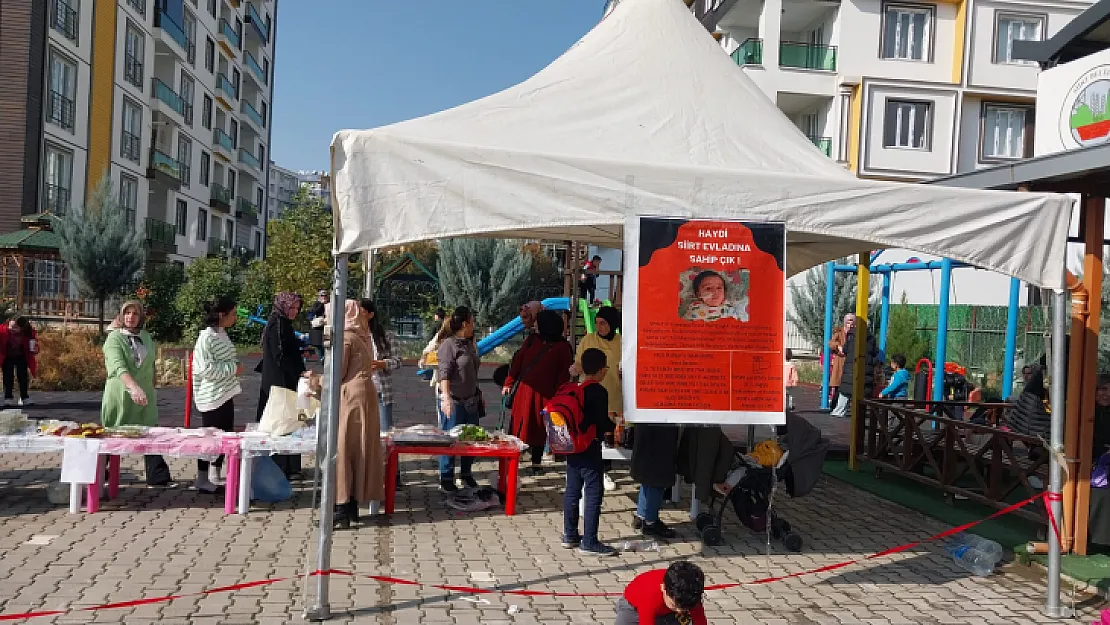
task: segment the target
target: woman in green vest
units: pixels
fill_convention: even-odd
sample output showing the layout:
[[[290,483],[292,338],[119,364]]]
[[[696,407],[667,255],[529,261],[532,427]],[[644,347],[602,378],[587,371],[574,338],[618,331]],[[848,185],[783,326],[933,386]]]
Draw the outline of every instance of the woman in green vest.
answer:
[[[158,424],[157,405],[154,384],[154,366],[156,347],[150,334],[142,329],[145,318],[142,304],[137,301],[127,301],[122,306],[103,345],[107,378],[102,401],[101,420],[105,428],[129,425],[154,426]],[[147,455],[145,459],[147,484],[151,486],[172,486],[172,479],[168,467],[162,456]]]

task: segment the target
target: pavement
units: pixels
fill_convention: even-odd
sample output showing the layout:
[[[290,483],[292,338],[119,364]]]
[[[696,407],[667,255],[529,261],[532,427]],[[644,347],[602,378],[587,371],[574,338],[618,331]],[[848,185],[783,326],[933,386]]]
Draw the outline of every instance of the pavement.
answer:
[[[333,622],[388,624],[612,623],[614,612],[612,598],[472,595],[407,585],[383,584],[358,575],[382,575],[446,585],[573,592],[619,591],[637,574],[685,557],[701,565],[710,584],[740,582],[813,569],[921,539],[946,528],[923,516],[826,477],[804,498],[776,497],[775,508],[804,536],[805,550],[795,555],[740,526],[732,512],[726,513],[725,546],[702,548],[683,503],[663,509],[663,519],[678,529],[679,537],[652,551],[629,552],[604,560],[560,549],[562,478],[558,465],[549,465],[543,475],[523,477],[517,515],[509,518],[495,511],[466,514],[446,510],[436,489],[437,477],[432,460],[405,460],[396,515],[335,533],[332,566],[357,575],[330,577]],[[58,479],[59,455],[0,455],[0,616],[32,610],[71,610],[65,615],[30,619],[29,623],[277,624],[299,622],[305,605],[298,573],[316,569],[311,482],[297,483],[295,499],[278,505],[254,505],[249,516],[224,516],[221,499],[187,489],[151,490],[142,485],[141,458],[125,458],[121,498],[104,504],[98,515],[72,515],[47,501],[46,486]],[[1010,563],[988,578],[970,577],[936,546],[922,545],[899,553],[824,573],[707,593],[705,604],[711,623],[807,624],[812,623],[1049,623],[1042,613],[1045,580],[1041,569]],[[600,538],[613,544],[640,539],[630,526],[637,490],[626,471],[617,465],[618,490],[605,495]],[[95,421],[100,400],[97,393],[39,393],[30,416]],[[434,420],[431,392],[409,367],[397,374],[397,416],[402,425]],[[184,406],[183,389],[162,389],[158,401],[163,424],[180,425]],[[248,373],[236,420],[243,425],[254,418],[258,379]],[[184,595],[172,601],[82,612],[83,607],[168,595]],[[277,577],[286,581],[229,592],[196,595],[206,589]],[[1091,622],[1102,600],[1077,594],[1083,622]],[[175,477],[185,480],[196,472],[191,461],[170,460]],[[495,481],[496,463],[479,461],[475,467],[479,481]],[[490,383],[485,390],[491,400],[496,390]]]

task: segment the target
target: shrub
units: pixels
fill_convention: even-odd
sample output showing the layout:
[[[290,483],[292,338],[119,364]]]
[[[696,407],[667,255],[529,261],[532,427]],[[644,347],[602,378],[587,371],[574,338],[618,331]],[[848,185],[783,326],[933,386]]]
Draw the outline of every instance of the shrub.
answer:
[[[38,358],[38,375],[32,380],[32,388],[43,391],[89,391],[102,390],[106,379],[104,360],[101,344],[95,332],[75,330],[42,330],[37,335],[40,351]]]
[[[183,321],[182,340],[191,347],[203,326],[205,304],[220,296],[227,296],[237,300],[240,294],[241,286],[240,275],[243,269],[237,262],[214,258],[197,259],[186,268],[187,281],[178,292],[175,301],[175,306]]]
[[[248,265],[247,269],[241,274],[241,287],[238,298],[239,307],[244,308],[253,313],[261,304],[267,312],[271,306],[275,292],[265,264],[261,261],[254,261]],[[238,345],[256,345],[260,343],[263,326],[248,322],[247,317],[240,314],[238,323],[229,330],[229,337]]]
[[[184,327],[184,320],[175,303],[176,298],[186,281],[185,269],[175,265],[158,265],[148,273],[133,296],[143,303],[146,315],[145,327],[158,343],[173,343],[181,340]]]

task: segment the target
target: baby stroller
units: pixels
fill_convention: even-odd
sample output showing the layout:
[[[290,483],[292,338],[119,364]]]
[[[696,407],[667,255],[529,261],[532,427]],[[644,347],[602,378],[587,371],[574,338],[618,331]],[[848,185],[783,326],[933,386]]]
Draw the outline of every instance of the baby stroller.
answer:
[[[821,434],[820,430],[803,418],[788,412],[786,417],[785,436],[779,427],[779,440],[785,438],[785,452],[776,467],[764,467],[738,451],[734,453],[732,470],[743,475],[727,497],[714,493],[707,510],[698,515],[695,521],[704,543],[711,546],[722,544],[721,529],[725,510],[732,507],[743,525],[756,532],[766,532],[769,523],[773,538],[782,542],[787,549],[798,553],[803,547],[803,538],[794,532],[789,522],[778,516],[770,505],[772,492],[777,482],[784,484],[786,493],[792,497],[802,497],[812,490],[820,477],[822,465],[830,444]]]

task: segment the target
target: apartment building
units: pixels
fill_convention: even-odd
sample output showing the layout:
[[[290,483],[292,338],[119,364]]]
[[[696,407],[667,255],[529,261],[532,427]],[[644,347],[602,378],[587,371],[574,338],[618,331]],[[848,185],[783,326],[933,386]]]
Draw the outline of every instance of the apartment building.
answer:
[[[28,141],[21,179],[29,181],[17,203],[0,208],[0,231],[18,230],[21,217],[41,213],[62,214],[82,204],[102,177],[110,178],[135,227],[145,232],[151,263],[187,263],[202,256],[262,256],[270,140],[276,0],[42,0],[3,0],[0,16],[7,23],[12,9],[30,14],[27,28],[28,54],[0,59],[1,71],[30,75],[22,100],[33,105],[21,121],[11,107],[0,106],[0,129],[21,124]],[[0,187],[15,177],[6,161],[0,169]]]
[[[269,168],[269,186],[267,216],[268,220],[280,219],[292,204],[292,200],[303,182],[297,172],[279,166],[271,162]]]

